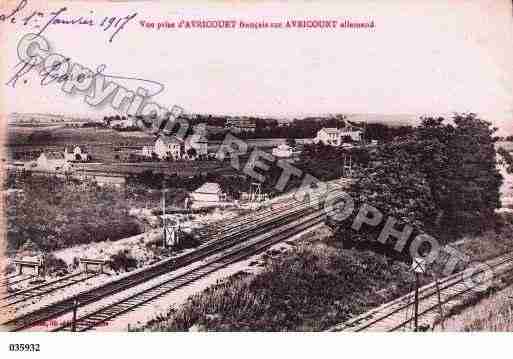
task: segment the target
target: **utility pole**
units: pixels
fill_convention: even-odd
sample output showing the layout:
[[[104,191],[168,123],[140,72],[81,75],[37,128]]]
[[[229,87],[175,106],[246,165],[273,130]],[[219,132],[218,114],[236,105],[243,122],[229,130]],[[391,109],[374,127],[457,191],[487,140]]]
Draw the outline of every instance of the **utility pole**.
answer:
[[[76,331],[76,327],[77,311],[79,303],[77,298],[74,301],[73,310],[72,325],[72,329],[71,327],[72,332],[74,332]]]
[[[437,276],[435,281],[438,299],[438,306],[440,318],[440,322],[442,330],[445,330],[444,321],[444,316],[442,304],[441,299],[440,288],[439,284],[439,280],[438,276]]]
[[[166,232],[167,228],[166,216],[165,197],[166,192],[164,188],[162,194],[162,211],[163,231],[163,248],[167,248],[167,240],[166,236],[167,236]]]
[[[426,273],[427,267],[426,261],[422,257],[413,258],[412,264],[412,268],[415,274],[415,285],[414,308],[414,331],[416,332],[418,331],[419,297],[419,277],[421,273]]]
[[[415,290],[414,309],[414,331],[417,332],[418,330],[418,312],[419,292],[419,273],[417,272],[415,272]]]

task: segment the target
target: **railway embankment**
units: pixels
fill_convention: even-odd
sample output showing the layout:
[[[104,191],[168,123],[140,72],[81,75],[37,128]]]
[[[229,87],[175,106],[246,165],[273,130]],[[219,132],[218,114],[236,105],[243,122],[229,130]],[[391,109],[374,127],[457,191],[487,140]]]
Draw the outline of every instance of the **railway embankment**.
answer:
[[[414,288],[415,277],[408,265],[373,252],[344,249],[341,243],[334,241],[328,228],[322,227],[306,236],[285,251],[267,251],[252,265],[259,266],[260,270],[239,272],[209,287],[201,293],[190,296],[183,304],[169,307],[167,313],[154,318],[145,325],[139,326],[138,330],[160,331],[164,330],[177,331],[197,330],[212,331],[312,331],[325,330],[411,292]],[[475,261],[486,260],[513,249],[510,239],[513,234],[513,218],[508,214],[501,214],[505,222],[500,231],[490,231],[479,236],[463,238],[452,245]],[[425,275],[420,284],[425,285],[434,280],[434,276]]]

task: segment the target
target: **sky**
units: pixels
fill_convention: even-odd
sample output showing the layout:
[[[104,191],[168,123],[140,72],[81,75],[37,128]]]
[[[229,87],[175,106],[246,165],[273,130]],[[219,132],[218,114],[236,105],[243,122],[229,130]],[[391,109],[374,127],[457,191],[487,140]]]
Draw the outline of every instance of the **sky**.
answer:
[[[513,106],[513,26],[511,1],[443,1],[439,0],[397,1],[346,1],[341,4],[330,1],[229,1],[177,1],[172,4],[148,1],[121,3],[87,2],[29,1],[21,12],[26,16],[36,9],[46,13],[67,5],[66,17],[91,16],[97,23],[105,16],[123,16],[137,12],[137,16],[109,43],[110,31],[103,31],[97,26],[51,25],[43,32],[53,51],[70,57],[73,61],[93,69],[104,63],[108,74],[158,81],[165,89],[151,100],[170,108],[176,104],[191,113],[236,114],[293,117],[330,113],[429,114],[460,112],[475,112],[496,124],[502,130],[512,134]],[[93,107],[85,103],[83,94],[68,95],[62,92],[58,83],[41,87],[36,73],[29,74],[13,88],[5,84],[15,72],[14,68],[18,61],[16,47],[22,35],[35,30],[18,24],[0,23],[2,54],[0,69],[3,87],[0,93],[3,112],[47,112],[100,115],[115,113],[109,106]],[[332,19],[358,22],[375,21],[373,29],[223,29],[149,29],[141,26],[140,21],[155,22],[183,20],[220,19],[275,22],[308,19]],[[16,5],[15,1],[3,6],[5,14]],[[134,81],[118,83],[134,86]]]

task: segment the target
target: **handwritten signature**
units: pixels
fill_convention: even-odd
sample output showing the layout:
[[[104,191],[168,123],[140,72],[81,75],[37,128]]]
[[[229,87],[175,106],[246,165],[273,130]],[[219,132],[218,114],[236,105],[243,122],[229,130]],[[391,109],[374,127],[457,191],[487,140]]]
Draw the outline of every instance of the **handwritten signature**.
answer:
[[[124,16],[107,16],[98,19],[92,16],[93,10],[89,11],[89,15],[83,15],[77,16],[69,15],[68,7],[62,7],[57,10],[46,13],[38,9],[25,14],[25,9],[30,1],[27,0],[22,0],[11,10],[4,14],[0,14],[0,22],[6,22],[12,24],[20,24],[23,26],[28,26],[34,29],[39,29],[38,35],[42,34],[51,26],[77,26],[96,27],[105,32],[110,31],[112,32],[109,38],[110,44],[118,34],[124,29],[126,25],[138,15],[137,12]]]
[[[81,82],[88,78],[95,78],[100,75],[109,79],[127,80],[136,88],[145,85],[153,88],[154,90],[148,92],[148,96],[152,97],[162,92],[166,88],[163,84],[156,81],[143,79],[143,78],[114,75],[105,73],[107,66],[106,64],[102,64],[97,67],[95,72],[91,74],[87,74],[81,73],[75,76],[70,71],[63,74],[59,74],[59,70],[62,66],[67,64],[71,66],[70,58],[67,58],[63,61],[57,61],[47,68],[43,67],[39,73],[41,77],[40,85],[45,86],[54,82],[61,83],[67,81],[75,80]],[[14,88],[20,79],[32,70],[38,66],[31,61],[21,61],[14,67],[19,69],[14,74],[5,84]]]

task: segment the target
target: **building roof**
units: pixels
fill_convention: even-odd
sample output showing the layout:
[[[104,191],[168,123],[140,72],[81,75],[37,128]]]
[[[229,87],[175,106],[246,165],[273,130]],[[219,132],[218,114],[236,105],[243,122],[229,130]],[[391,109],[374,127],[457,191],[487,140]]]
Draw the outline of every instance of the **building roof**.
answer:
[[[85,154],[87,152],[83,146],[75,145],[68,145],[63,149],[69,153],[73,153],[77,147],[79,149],[81,153]]]
[[[184,141],[188,144],[201,143],[208,143],[208,141],[206,137],[202,134],[198,134],[196,133],[191,135]]]
[[[292,148],[289,145],[285,144],[281,144],[277,146],[277,149],[282,150],[289,150]]]
[[[336,128],[323,128],[319,131],[323,131],[327,133],[331,133],[338,134],[338,129]]]
[[[348,131],[362,131],[362,129],[358,127],[351,125],[350,126],[346,126],[342,128],[323,128],[319,131],[323,131],[329,134],[337,134],[341,132]]]
[[[43,152],[43,153],[47,159],[54,160],[64,160],[65,158],[63,153],[59,152]]]
[[[161,140],[164,144],[168,145],[169,144],[180,144],[184,141],[175,136],[160,136],[158,140],[156,141]]]
[[[219,184],[211,182],[207,182],[194,191],[194,193],[200,193],[217,194],[221,192],[221,189]]]

